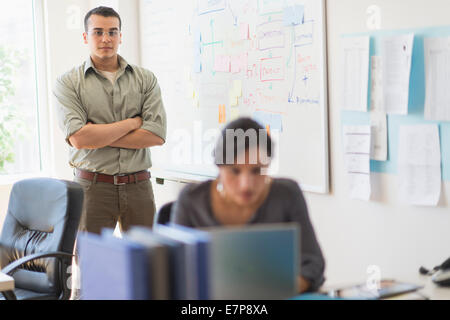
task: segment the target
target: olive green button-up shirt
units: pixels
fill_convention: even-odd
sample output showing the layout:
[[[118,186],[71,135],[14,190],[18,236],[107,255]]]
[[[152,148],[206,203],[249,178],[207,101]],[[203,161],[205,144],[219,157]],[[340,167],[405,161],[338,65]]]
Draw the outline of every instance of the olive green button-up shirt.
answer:
[[[111,175],[132,173],[151,168],[151,154],[149,148],[141,149],[129,149],[110,147],[89,150],[85,149],[78,150],[70,145],[69,138],[89,122],[96,124],[108,124],[137,116],[141,116],[143,123],[141,128],[153,133],[165,140],[167,127],[166,122],[166,115],[162,100],[160,88],[153,73],[143,68],[129,64],[119,55],[119,68],[114,85],[95,68],[90,58],[80,66],[73,69],[58,77],[53,91],[57,110],[58,124],[65,134],[66,141],[70,146],[69,163],[71,167]]]

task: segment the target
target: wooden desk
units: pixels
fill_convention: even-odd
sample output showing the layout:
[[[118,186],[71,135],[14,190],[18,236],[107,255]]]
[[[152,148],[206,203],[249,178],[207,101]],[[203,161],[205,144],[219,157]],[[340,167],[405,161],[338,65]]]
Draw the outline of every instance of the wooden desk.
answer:
[[[437,285],[431,280],[431,276],[426,276],[418,274],[419,275],[397,279],[400,281],[409,282],[415,284],[424,286],[424,288],[418,291],[420,293],[432,300],[450,300],[450,287],[442,287]]]
[[[5,274],[0,272],[0,292],[14,290],[14,279],[11,277]]]

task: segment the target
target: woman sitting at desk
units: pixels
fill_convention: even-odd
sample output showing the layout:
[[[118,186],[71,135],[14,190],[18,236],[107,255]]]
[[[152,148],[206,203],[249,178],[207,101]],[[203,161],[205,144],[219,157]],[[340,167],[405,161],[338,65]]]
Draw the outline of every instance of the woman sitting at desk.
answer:
[[[271,178],[263,173],[268,168],[272,154],[272,142],[265,129],[256,122],[249,118],[240,118],[230,123],[223,129],[221,137],[215,147],[215,162],[219,169],[219,175],[216,179],[197,184],[190,185],[183,189],[172,210],[172,222],[194,228],[230,225],[239,225],[265,223],[299,222],[300,227],[301,261],[300,274],[298,278],[299,292],[316,291],[324,281],[324,259],[309,218],[306,204],[302,193],[297,183],[291,179]]]

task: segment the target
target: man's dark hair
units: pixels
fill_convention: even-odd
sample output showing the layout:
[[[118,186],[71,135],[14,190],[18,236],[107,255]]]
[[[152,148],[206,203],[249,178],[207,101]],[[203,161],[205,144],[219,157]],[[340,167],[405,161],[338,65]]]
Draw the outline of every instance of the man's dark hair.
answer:
[[[99,6],[99,7],[93,9],[88,12],[85,17],[84,22],[85,29],[86,33],[88,30],[88,26],[89,18],[93,15],[97,15],[105,17],[115,17],[119,19],[119,32],[121,29],[122,23],[119,14],[112,8],[103,6]]]
[[[269,157],[269,161],[273,156],[273,142],[265,128],[257,122],[250,118],[246,117],[242,117],[235,120],[226,125],[223,129],[215,146],[213,153],[216,165],[231,164],[235,164],[240,154],[244,151],[248,151],[252,148],[255,147],[266,156]]]

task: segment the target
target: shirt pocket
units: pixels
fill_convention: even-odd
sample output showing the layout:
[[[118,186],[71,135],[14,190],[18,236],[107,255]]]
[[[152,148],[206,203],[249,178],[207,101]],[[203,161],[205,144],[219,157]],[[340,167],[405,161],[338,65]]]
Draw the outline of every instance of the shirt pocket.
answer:
[[[106,124],[111,123],[116,121],[114,115],[112,107],[112,96],[105,92],[102,87],[98,86],[94,83],[91,87],[95,89],[84,90],[81,94],[81,101],[86,111],[87,121],[93,122],[95,124]]]
[[[126,95],[125,95],[123,103],[124,103],[123,108],[123,113],[122,115],[124,119],[132,118],[138,116],[142,116],[142,110],[143,104],[144,94],[136,92],[131,92]]]

